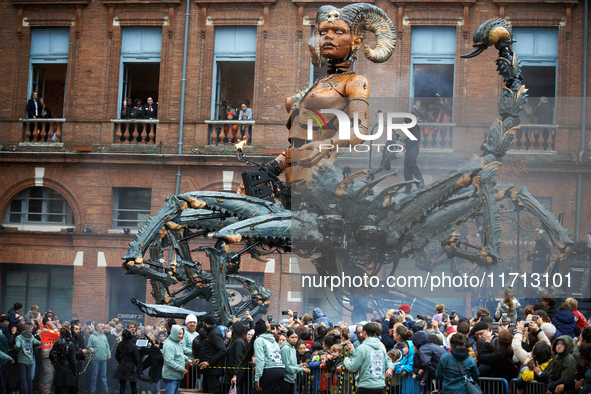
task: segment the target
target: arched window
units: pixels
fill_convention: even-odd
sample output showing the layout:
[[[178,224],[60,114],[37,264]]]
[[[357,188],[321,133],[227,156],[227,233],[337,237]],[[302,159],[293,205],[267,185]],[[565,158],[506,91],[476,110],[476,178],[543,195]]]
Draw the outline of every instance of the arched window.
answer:
[[[69,204],[63,196],[55,190],[45,187],[31,187],[19,193],[12,201],[6,213],[4,223],[6,226],[16,225],[26,230],[28,225],[40,225],[44,227],[55,226],[74,226],[74,218],[72,209]],[[52,230],[60,230],[57,228]]]

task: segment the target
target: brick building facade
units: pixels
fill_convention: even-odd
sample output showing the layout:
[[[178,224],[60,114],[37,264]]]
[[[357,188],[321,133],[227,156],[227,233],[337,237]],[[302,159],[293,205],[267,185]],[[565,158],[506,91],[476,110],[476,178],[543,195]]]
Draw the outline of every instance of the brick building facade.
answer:
[[[29,307],[34,302],[85,318],[103,319],[122,312],[126,292],[117,293],[124,285],[150,293],[140,279],[123,277],[120,260],[133,236],[137,222],[119,222],[114,213],[128,194],[137,191],[149,202],[146,214],[155,214],[168,194],[194,190],[235,190],[245,167],[230,155],[228,146],[214,144],[217,130],[209,121],[217,119],[222,99],[231,98],[233,108],[248,99],[255,112],[249,154],[263,162],[287,147],[283,99],[301,90],[314,79],[307,48],[317,8],[325,2],[302,0],[191,0],[154,0],[1,0],[0,117],[0,168],[0,216],[4,221],[0,237],[0,306],[5,310],[17,300]],[[424,146],[419,162],[427,180],[436,179],[472,154],[478,154],[483,134],[495,118],[502,82],[495,70],[496,51],[490,50],[472,60],[458,58],[472,47],[472,34],[481,22],[492,17],[507,17],[525,42],[536,48],[526,55],[526,65],[540,92],[553,90],[554,117],[547,148],[543,149],[543,137],[534,127],[505,159],[509,169],[501,174],[503,181],[526,185],[535,196],[550,204],[554,213],[564,215],[564,225],[582,238],[591,231],[591,206],[584,197],[591,195],[590,132],[581,145],[582,99],[584,90],[589,93],[591,82],[583,76],[584,24],[584,1],[533,2],[524,0],[451,1],[379,0],[372,2],[387,12],[398,30],[396,54],[384,64],[372,64],[360,55],[355,70],[370,80],[372,97],[416,97],[424,84],[419,75],[449,76],[454,103],[453,128],[446,140],[436,136]],[[262,264],[244,258],[242,270],[255,274],[276,295],[270,313],[291,308],[312,310],[314,295],[298,287],[299,273],[312,271],[308,265],[282,255],[273,255],[272,263]],[[152,95],[158,106],[157,132],[150,134],[147,123],[132,130],[131,124],[119,121],[126,96],[145,100]],[[30,134],[35,125],[25,121],[27,101],[34,90],[42,91],[52,112],[52,126],[37,136]],[[60,201],[61,222],[53,225],[50,207],[32,222],[21,218],[14,198],[24,207]],[[189,14],[185,107],[181,112],[184,35]],[[577,212],[577,190],[584,198]],[[551,46],[543,41],[546,33],[553,39]],[[327,2],[343,7],[348,1]],[[434,66],[442,58],[446,67]],[[422,94],[431,101],[433,91]]]

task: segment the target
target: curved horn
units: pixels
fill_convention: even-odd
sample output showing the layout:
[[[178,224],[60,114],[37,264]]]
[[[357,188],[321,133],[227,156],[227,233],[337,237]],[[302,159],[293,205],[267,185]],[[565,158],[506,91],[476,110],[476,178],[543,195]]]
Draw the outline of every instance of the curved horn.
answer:
[[[350,8],[360,15],[363,19],[362,23],[365,30],[373,32],[376,37],[376,45],[374,49],[368,46],[364,46],[364,52],[367,59],[375,63],[379,63],[384,62],[390,58],[394,51],[396,43],[396,31],[393,23],[383,10],[371,4],[362,3],[360,4],[351,4],[342,9]]]

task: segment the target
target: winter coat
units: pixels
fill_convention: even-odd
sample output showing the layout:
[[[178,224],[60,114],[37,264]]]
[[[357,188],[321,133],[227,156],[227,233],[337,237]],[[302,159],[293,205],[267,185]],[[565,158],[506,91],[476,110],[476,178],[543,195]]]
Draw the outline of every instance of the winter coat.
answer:
[[[517,309],[521,309],[521,305],[517,299],[513,297],[513,312],[511,312],[508,304],[503,300],[498,303],[495,314],[495,319],[500,319],[503,313],[507,313],[507,318],[510,318],[513,323],[517,322]],[[506,321],[502,322],[506,324]]]
[[[485,365],[490,366],[490,375],[487,377],[503,378],[509,381],[517,377],[519,373],[519,369],[516,364],[512,360],[512,356],[507,358],[499,356],[492,344],[491,345],[485,344],[480,350],[477,355],[478,361],[478,365]]]
[[[54,330],[46,327],[42,329],[40,337],[41,339],[41,358],[48,358],[54,343],[59,339],[60,335],[58,330]]]
[[[7,314],[11,328],[13,326],[17,326],[19,323],[19,316],[20,316],[14,308],[10,308]]]
[[[413,372],[416,373],[421,369],[425,371],[421,379],[426,384],[433,378],[441,356],[446,353],[446,349],[429,342],[429,334],[425,331],[419,331],[413,335],[412,340],[413,344],[419,351],[414,353],[413,362]]]
[[[243,381],[246,376],[246,370],[242,369],[238,369],[240,366],[243,357],[246,352],[248,347],[248,343],[243,340],[237,339],[233,340],[227,350],[225,359],[226,367],[226,372],[225,379],[226,383],[230,383],[231,379],[235,374],[237,377],[237,381],[239,382]]]
[[[572,338],[580,336],[581,331],[576,322],[573,312],[566,310],[559,310],[552,319],[552,323],[556,328],[557,331],[554,337],[558,337],[562,335],[567,335]]]
[[[224,364],[226,353],[226,345],[221,331],[215,326],[210,326],[201,331],[204,333],[203,338],[197,337],[194,340],[200,341],[199,360],[201,362],[208,362],[211,368],[207,368],[203,370],[203,374],[223,376],[224,370]]]
[[[464,376],[469,375],[476,382],[479,377],[478,369],[475,361],[469,354],[468,348],[453,348],[450,353],[442,355],[436,370],[436,379],[443,379],[442,388],[442,392],[446,393],[463,394],[467,394],[467,383]],[[463,374],[458,364],[461,364],[464,373]]]
[[[49,356],[55,371],[54,374],[54,385],[57,387],[68,387],[77,386],[77,371],[75,349],[75,345],[67,341],[64,337],[60,337],[56,343],[53,346]]]
[[[394,372],[399,373],[406,372],[412,375],[413,369],[414,348],[413,344],[411,340],[407,340],[406,342],[408,345],[409,350],[407,355],[402,357],[399,363],[395,364]]]
[[[388,319],[385,319],[382,324],[381,338],[381,342],[383,343],[386,348],[387,352],[388,351],[396,346],[396,342],[394,341],[390,335],[389,326],[390,323]]]
[[[275,368],[284,368],[284,365],[281,359],[280,349],[272,334],[266,333],[257,337],[254,343],[254,352],[256,363],[255,376],[254,381],[258,382],[263,374],[264,369]]]
[[[99,333],[95,331],[91,335],[89,339],[87,348],[94,351],[92,356],[91,361],[107,361],[110,354],[110,350],[109,343],[107,338],[104,333]]]
[[[586,318],[584,316],[580,311],[576,310],[572,312],[573,313],[575,317],[576,323],[579,328],[581,331],[588,325],[587,322]]]
[[[516,356],[520,363],[524,363],[527,358],[531,356],[531,352],[527,352],[527,351],[523,349],[522,343],[523,333],[515,333],[513,337],[512,344],[512,348],[515,356]],[[548,338],[544,332],[540,329],[537,335],[538,340],[547,343],[550,347],[551,344]]]
[[[527,368],[522,373],[521,377],[524,382],[527,382],[535,380],[535,376],[534,371]],[[551,361],[551,359],[546,362],[540,365],[540,369],[543,371],[547,368]]]
[[[198,331],[194,331],[193,333],[190,332],[186,326],[183,326],[184,331],[184,335],[182,343],[183,350],[185,355],[187,356],[192,360],[194,360],[192,348],[193,341],[197,338],[199,337],[199,335]]]
[[[552,350],[555,355],[549,366],[549,379],[554,381],[561,380],[568,381],[572,379],[575,373],[577,366],[577,362],[572,354],[573,346],[573,341],[571,337],[567,335],[564,335],[557,338],[553,343]],[[559,355],[555,353],[557,341],[563,341],[565,345],[565,351]]]
[[[284,380],[289,383],[295,383],[295,380],[298,373],[302,371],[302,366],[298,365],[297,360],[296,351],[294,347],[286,341],[280,347],[280,352],[282,361],[285,367],[285,371]]]
[[[137,383],[140,370],[140,359],[138,347],[136,345],[133,340],[124,340],[118,344],[116,351],[115,357],[119,364],[113,377],[118,380],[123,380]]]
[[[359,347],[355,351],[352,358],[346,357],[344,360],[344,365],[350,372],[357,372],[356,381],[357,387],[371,389],[379,389],[385,387],[385,374],[388,369],[393,369],[393,365],[383,345],[377,337],[370,337],[365,339]]]
[[[178,336],[181,326],[177,325],[173,325],[171,329],[171,334],[164,342],[164,344],[161,350],[164,360],[164,364],[162,370],[162,378],[170,380],[182,380],[184,375],[183,372],[185,369],[186,361],[189,358],[184,354],[182,346],[178,340]]]
[[[315,308],[313,311],[312,315],[314,319],[314,322],[318,324],[325,323],[326,327],[331,327],[332,323],[325,314],[320,308]]]
[[[33,365],[34,359],[34,351],[33,347],[40,344],[40,341],[35,338],[29,330],[24,330],[16,339],[15,347],[18,351],[18,360],[19,364],[23,364],[29,366]]]
[[[585,381],[585,385],[581,388],[579,394],[591,394],[591,368],[587,366],[584,377]]]

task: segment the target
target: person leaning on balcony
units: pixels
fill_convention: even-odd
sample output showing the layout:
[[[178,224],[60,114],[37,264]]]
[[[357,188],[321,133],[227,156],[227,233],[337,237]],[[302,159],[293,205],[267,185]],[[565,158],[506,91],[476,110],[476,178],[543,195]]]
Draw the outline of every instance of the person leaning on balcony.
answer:
[[[31,97],[28,101],[27,106],[27,118],[34,119],[40,117],[40,106],[38,100],[38,94],[35,90],[31,95]],[[36,127],[34,123],[29,123],[29,129],[32,135]]]
[[[148,97],[147,102],[142,108],[140,117],[143,119],[157,119],[157,104],[153,102],[152,97]],[[152,128],[155,133],[156,131],[156,126],[151,124],[146,124],[146,128],[148,139]]]

